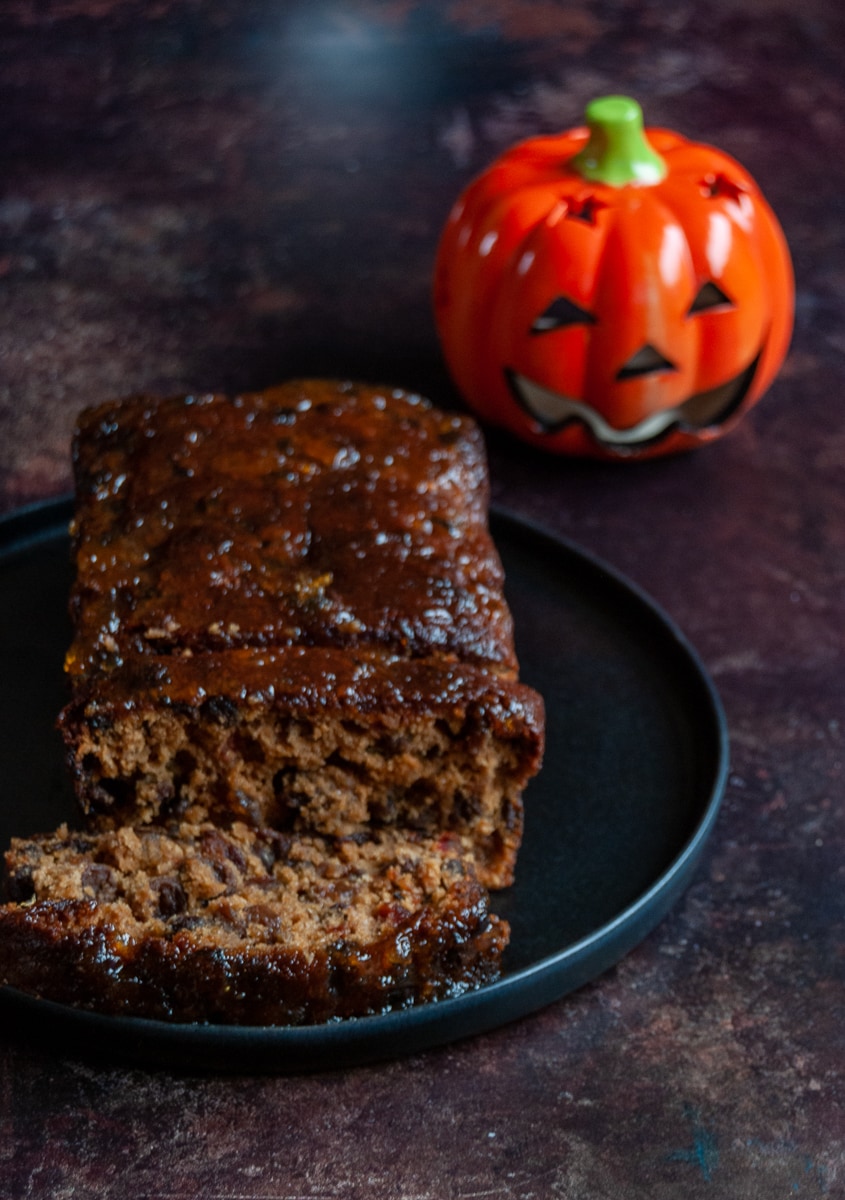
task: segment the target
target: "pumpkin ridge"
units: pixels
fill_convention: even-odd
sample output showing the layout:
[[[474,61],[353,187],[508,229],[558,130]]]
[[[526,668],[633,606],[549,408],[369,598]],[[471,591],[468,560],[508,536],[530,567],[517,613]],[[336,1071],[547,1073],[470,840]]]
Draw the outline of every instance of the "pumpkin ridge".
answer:
[[[686,206],[680,202],[688,198],[684,195],[677,195],[678,187],[683,177],[676,174],[671,168],[669,174],[655,191],[654,199],[682,232],[689,259],[688,265],[689,269],[688,273],[691,285],[689,303],[685,305],[682,311],[687,315],[703,281],[699,280],[695,265],[694,256],[687,231]],[[691,343],[689,357],[695,365],[693,374],[697,378],[703,350],[704,338],[704,331],[701,323],[687,323],[686,331]]]

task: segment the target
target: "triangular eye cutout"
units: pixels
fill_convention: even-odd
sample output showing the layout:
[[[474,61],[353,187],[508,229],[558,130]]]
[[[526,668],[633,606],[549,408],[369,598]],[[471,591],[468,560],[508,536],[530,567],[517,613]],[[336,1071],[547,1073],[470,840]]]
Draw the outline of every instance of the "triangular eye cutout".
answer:
[[[531,327],[531,333],[543,333],[559,328],[576,324],[595,324],[596,318],[590,313],[571,300],[565,297],[558,297],[536,318]]]
[[[713,282],[709,281],[700,288],[688,311],[688,316],[713,309],[734,307],[734,302]]]

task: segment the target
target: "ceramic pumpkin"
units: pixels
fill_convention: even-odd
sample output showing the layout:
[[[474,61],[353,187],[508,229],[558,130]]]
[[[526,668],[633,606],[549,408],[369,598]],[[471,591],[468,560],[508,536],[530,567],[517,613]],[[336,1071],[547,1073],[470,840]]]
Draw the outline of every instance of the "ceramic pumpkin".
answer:
[[[440,239],[435,271],[434,314],[447,366],[467,403],[480,415],[532,443],[558,453],[617,459],[643,458],[691,448],[723,435],[758,399],[774,378],[786,353],[792,329],[794,290],[789,252],[778,222],[749,174],[726,154],[662,129],[644,130],[639,105],[626,97],[604,97],[587,107],[587,127],[528,141],[509,150],[467,188],[455,206]]]

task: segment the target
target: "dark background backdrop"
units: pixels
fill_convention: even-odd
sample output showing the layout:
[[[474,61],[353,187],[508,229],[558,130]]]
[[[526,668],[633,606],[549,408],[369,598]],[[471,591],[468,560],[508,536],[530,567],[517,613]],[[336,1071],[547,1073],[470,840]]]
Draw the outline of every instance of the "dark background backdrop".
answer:
[[[721,818],[696,882],[661,928],[607,976],[542,1013],[482,1038],[382,1066],[299,1078],[200,1079],[102,1066],[21,1043],[8,1024],[0,1033],[0,1190],[11,1196],[377,1198],[510,1197],[812,1197],[845,1195],[843,1055],[843,581],[845,577],[845,414],[843,410],[845,259],[845,19],[838,0],[685,0],[669,6],[648,0],[272,3],[268,0],[5,0],[0,16],[0,508],[8,509],[68,490],[70,426],[81,406],[128,392],[256,388],[298,373],[346,374],[423,390],[443,405],[459,405],[439,357],[429,298],[436,237],[460,188],[514,140],[579,124],[586,100],[613,91],[637,96],[648,120],[733,153],[756,177],[787,231],[797,274],[796,331],[790,355],[773,389],[728,438],[694,455],[637,466],[611,466],[550,459],[491,431],[489,444],[495,500],[602,555],[656,597],[696,646],[722,693],[732,733],[732,772]]]

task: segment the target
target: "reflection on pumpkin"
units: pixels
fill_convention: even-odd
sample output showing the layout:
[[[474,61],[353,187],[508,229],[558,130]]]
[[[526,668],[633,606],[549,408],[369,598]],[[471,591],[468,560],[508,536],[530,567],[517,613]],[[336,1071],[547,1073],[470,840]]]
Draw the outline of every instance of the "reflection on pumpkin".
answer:
[[[606,97],[614,118],[622,111],[625,137],[612,165],[614,182],[603,181],[602,142],[595,151],[595,128],[530,141],[509,151],[469,188],[457,203],[441,239],[435,276],[435,311],[445,357],[458,386],[477,413],[554,452],[613,458],[647,457],[691,447],[718,437],[755,403],[774,377],[786,353],[792,324],[793,285],[788,250],[777,222],[750,177],[727,156],[663,130],[650,130],[645,171],[622,182],[631,150],[630,101]]]

